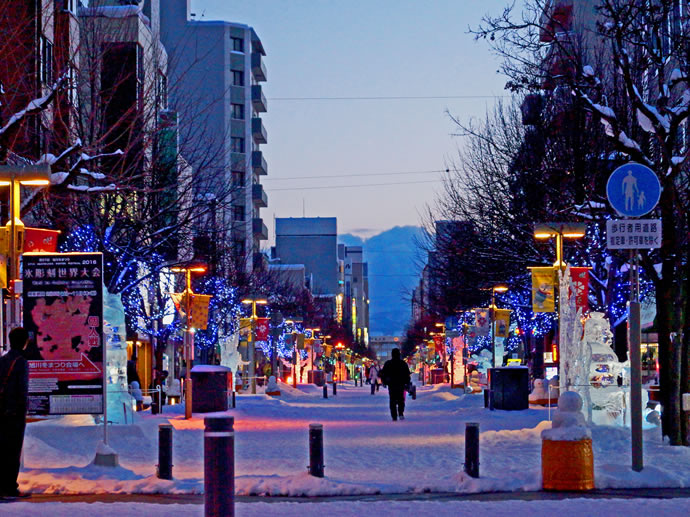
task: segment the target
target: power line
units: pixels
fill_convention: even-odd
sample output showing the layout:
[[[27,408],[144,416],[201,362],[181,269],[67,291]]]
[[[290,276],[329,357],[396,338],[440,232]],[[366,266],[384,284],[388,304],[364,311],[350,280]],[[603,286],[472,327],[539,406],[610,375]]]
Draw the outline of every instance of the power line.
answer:
[[[342,173],[335,175],[298,176],[294,177],[278,178],[270,177],[272,178],[266,178],[262,181],[279,181],[288,180],[311,179],[337,178],[346,177],[377,176],[401,175],[416,174],[427,174],[434,173],[449,172],[449,169],[441,169],[437,170],[415,171],[383,172],[385,173],[358,173],[354,174],[346,173]]]
[[[504,95],[457,95],[453,96],[359,96],[337,97],[328,97],[324,96],[314,97],[276,97],[268,98],[269,101],[324,101],[363,100],[427,100],[460,99],[494,99],[508,97]]]
[[[427,183],[436,183],[440,180],[425,180],[423,181],[399,182],[372,184],[341,185],[322,186],[302,187],[278,188],[266,189],[271,192],[280,191],[300,191],[305,190],[328,189],[351,188],[373,187],[384,186],[391,186]]]

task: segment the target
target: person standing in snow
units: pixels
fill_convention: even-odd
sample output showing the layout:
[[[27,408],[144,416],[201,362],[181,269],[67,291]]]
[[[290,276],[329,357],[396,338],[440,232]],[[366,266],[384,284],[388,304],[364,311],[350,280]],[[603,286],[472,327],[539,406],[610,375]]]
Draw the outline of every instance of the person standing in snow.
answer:
[[[6,498],[29,497],[19,492],[17,480],[20,468],[20,461],[26,423],[28,400],[29,368],[27,360],[23,357],[22,353],[29,341],[29,334],[24,328],[18,327],[9,332],[10,351],[0,358],[0,449],[0,498]]]
[[[379,373],[379,369],[376,363],[372,363],[369,372],[369,381],[371,385],[371,395],[374,395],[375,391],[378,391],[379,387],[378,378]]]
[[[405,407],[404,392],[410,381],[410,372],[407,363],[401,359],[400,351],[397,347],[391,351],[392,358],[386,362],[379,374],[382,380],[383,386],[388,386],[389,396],[389,403],[392,420],[395,421],[399,418],[403,421]]]

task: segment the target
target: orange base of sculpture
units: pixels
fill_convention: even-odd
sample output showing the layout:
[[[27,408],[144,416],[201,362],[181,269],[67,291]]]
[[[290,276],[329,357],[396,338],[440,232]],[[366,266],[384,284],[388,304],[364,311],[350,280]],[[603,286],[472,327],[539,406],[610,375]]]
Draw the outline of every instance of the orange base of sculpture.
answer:
[[[576,441],[542,440],[542,485],[544,490],[565,491],[585,491],[594,489],[594,474],[592,444],[591,439]]]

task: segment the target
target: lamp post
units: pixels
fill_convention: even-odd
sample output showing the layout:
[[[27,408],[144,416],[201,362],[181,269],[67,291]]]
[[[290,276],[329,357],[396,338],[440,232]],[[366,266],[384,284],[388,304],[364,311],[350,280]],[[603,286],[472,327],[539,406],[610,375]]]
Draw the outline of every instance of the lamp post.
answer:
[[[314,342],[315,338],[317,332],[320,332],[321,328],[306,328],[304,332],[309,332],[311,337],[310,352],[310,369],[312,377],[312,383],[314,380]]]
[[[560,364],[567,364],[566,356],[567,350],[562,346],[565,337],[561,323],[563,301],[561,297],[560,280],[563,273],[567,266],[563,258],[563,238],[578,239],[584,237],[586,233],[586,223],[550,222],[548,223],[536,223],[534,226],[534,238],[544,240],[554,238],[556,239],[556,261],[553,266],[559,273],[558,305],[559,349],[559,387],[562,389],[568,389],[567,377],[567,373],[560,370]]]
[[[257,304],[260,305],[264,305],[268,303],[266,299],[257,295],[250,295],[240,301],[244,304],[251,304],[252,308],[252,314],[250,320],[251,324],[248,339],[249,344],[250,366],[249,374],[251,379],[251,388],[252,394],[256,394],[256,380],[255,369],[256,365],[255,350],[255,329],[257,316],[256,309]]]
[[[186,316],[184,340],[183,350],[186,364],[185,381],[185,419],[192,419],[192,386],[191,371],[193,356],[193,340],[194,330],[190,322],[192,300],[193,294],[191,286],[191,273],[202,273],[206,272],[206,266],[196,265],[198,266],[172,267],[170,270],[175,273],[185,273],[185,306]]]
[[[495,301],[495,293],[504,293],[508,291],[508,287],[504,285],[498,285],[493,287],[484,289],[485,290],[491,290],[491,302],[489,310],[490,321],[491,327],[491,334],[492,368],[496,368],[495,340],[495,308],[496,310]]]
[[[21,324],[21,316],[18,303],[21,292],[21,281],[19,277],[19,264],[24,242],[24,225],[20,218],[21,205],[20,200],[20,186],[49,186],[51,173],[49,165],[45,165],[21,167],[7,166],[0,166],[0,186],[10,186],[9,205],[9,221],[7,227],[3,231],[7,243],[9,260],[7,280],[11,299],[9,305],[7,326],[8,330]]]

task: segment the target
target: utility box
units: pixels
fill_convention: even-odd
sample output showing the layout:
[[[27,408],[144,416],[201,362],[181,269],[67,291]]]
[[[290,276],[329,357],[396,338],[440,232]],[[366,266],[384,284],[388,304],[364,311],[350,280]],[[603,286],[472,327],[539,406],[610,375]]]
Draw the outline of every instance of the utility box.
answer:
[[[529,405],[529,369],[526,367],[503,367],[499,368],[490,368],[488,382],[490,391],[489,395],[493,409],[506,410],[521,410],[528,409]]]
[[[192,383],[192,411],[198,413],[203,413],[225,411],[229,409],[228,399],[228,395],[232,390],[232,372],[230,368],[216,365],[198,365],[193,367],[191,371]]]

